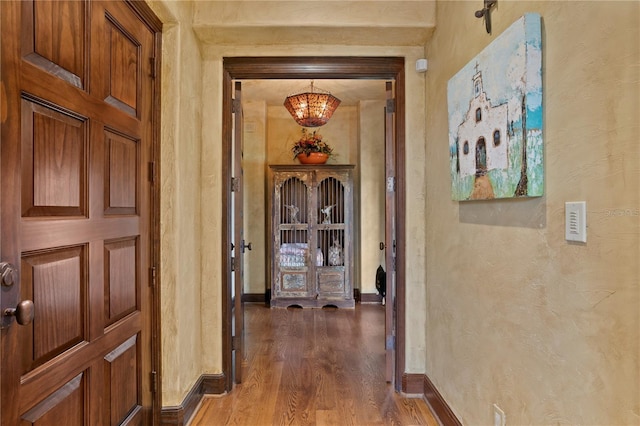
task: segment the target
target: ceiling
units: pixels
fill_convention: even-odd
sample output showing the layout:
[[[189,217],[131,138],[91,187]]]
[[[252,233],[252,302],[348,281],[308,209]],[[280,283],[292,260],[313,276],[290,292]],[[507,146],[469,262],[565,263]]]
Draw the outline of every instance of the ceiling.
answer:
[[[357,105],[359,101],[372,100],[386,100],[385,81],[381,80],[364,80],[342,79],[340,80],[314,80],[314,88],[329,92],[341,100],[341,106]],[[263,101],[269,106],[282,106],[287,95],[309,91],[311,81],[307,80],[242,80],[242,96],[244,101]]]

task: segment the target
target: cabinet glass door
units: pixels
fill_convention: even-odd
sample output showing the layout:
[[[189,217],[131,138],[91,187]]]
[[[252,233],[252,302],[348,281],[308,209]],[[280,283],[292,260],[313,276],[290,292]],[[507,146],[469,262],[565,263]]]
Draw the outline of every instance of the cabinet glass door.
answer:
[[[317,204],[316,236],[317,240],[316,270],[319,298],[344,297],[345,293],[345,220],[346,216],[345,201],[345,189],[343,183],[335,177],[326,177],[318,182],[316,189]]]
[[[309,224],[310,214],[308,206],[308,188],[305,182],[297,177],[290,177],[282,182],[277,192],[277,207],[278,211],[276,215],[277,224],[275,259],[278,271],[275,290],[278,297],[308,297],[311,290],[307,277],[310,264],[309,235]]]

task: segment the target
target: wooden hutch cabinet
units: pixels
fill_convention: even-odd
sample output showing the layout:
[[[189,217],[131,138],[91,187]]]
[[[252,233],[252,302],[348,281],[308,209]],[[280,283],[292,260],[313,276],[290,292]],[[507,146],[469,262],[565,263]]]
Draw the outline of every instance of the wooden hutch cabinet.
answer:
[[[271,307],[285,307],[296,305],[303,307],[321,307],[329,305],[352,308],[354,304],[352,285],[353,265],[352,229],[353,225],[353,165],[270,165],[273,175],[272,190],[272,221],[271,230],[272,240],[271,261],[272,267],[271,290]]]

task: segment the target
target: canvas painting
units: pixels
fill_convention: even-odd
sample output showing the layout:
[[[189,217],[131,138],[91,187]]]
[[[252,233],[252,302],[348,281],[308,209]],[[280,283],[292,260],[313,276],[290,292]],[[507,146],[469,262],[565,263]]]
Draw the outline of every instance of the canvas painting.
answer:
[[[544,182],[543,155],[543,125],[541,19],[540,15],[532,13],[525,15],[507,29],[454,76],[448,82],[449,150],[453,200],[481,200],[520,197],[534,197],[543,195]]]

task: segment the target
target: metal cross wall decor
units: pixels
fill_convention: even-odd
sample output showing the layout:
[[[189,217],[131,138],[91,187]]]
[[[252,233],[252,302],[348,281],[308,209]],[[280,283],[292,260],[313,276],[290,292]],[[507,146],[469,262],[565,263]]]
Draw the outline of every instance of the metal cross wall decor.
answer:
[[[491,34],[491,10],[496,4],[498,0],[484,0],[484,5],[482,9],[475,12],[475,17],[479,18],[484,17],[485,27],[488,34]]]

